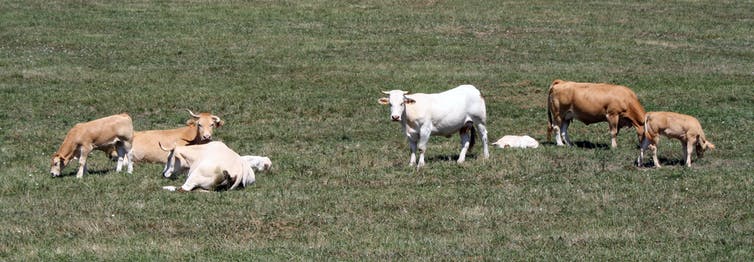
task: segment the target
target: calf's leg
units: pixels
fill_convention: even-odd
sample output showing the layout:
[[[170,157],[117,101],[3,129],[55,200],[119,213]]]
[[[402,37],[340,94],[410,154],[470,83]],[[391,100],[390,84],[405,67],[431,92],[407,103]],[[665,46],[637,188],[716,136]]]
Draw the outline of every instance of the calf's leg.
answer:
[[[78,178],[82,178],[85,173],[87,173],[87,169],[86,162],[88,155],[91,151],[91,147],[87,146],[80,146],[79,166],[78,171],[76,177]]]

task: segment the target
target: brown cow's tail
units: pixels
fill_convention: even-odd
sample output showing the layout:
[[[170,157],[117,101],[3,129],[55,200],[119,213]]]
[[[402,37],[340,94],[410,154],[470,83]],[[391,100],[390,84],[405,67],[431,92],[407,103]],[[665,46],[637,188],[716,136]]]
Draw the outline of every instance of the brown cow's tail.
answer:
[[[641,140],[643,141],[639,141],[640,145],[642,144],[644,139],[646,139],[650,141],[654,140],[653,136],[652,138],[650,123],[649,125],[650,117],[651,117],[650,113],[646,113],[644,119],[644,128],[643,137],[645,138]]]
[[[552,113],[552,99],[553,87],[556,83],[560,83],[556,79],[551,85],[548,90],[547,105],[547,115],[548,119],[547,134],[547,141],[550,142],[552,141],[553,124]]]

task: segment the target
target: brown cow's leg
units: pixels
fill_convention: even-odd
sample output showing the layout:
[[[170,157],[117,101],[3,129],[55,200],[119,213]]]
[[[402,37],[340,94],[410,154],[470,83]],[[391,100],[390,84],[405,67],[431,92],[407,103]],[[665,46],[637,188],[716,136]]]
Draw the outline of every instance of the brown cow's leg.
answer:
[[[684,149],[685,161],[686,166],[689,167],[691,166],[691,158],[693,151],[695,142],[694,140],[696,139],[688,139],[685,143]]]
[[[608,113],[607,118],[609,125],[611,136],[611,147],[616,149],[617,145],[617,136],[619,132],[619,116],[616,114],[609,114]]]
[[[78,171],[76,177],[78,178],[82,178],[85,172],[86,173],[87,173],[87,169],[86,162],[88,155],[91,151],[91,147],[87,146],[82,146],[80,147],[79,166]]]

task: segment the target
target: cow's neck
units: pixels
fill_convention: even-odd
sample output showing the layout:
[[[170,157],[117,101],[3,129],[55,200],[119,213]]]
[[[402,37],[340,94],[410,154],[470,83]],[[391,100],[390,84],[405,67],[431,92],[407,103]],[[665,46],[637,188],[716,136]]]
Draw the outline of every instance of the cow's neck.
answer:
[[[198,128],[194,125],[192,124],[187,126],[186,126],[182,132],[181,139],[186,142],[186,145],[202,144],[204,143],[201,139]]]

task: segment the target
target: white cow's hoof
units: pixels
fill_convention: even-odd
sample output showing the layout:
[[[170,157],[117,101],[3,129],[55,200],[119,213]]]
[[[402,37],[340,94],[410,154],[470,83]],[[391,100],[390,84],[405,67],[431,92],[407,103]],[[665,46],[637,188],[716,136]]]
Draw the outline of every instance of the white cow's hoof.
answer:
[[[163,189],[170,191],[176,191],[177,189],[177,187],[173,186],[164,186]]]

